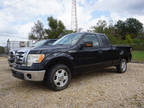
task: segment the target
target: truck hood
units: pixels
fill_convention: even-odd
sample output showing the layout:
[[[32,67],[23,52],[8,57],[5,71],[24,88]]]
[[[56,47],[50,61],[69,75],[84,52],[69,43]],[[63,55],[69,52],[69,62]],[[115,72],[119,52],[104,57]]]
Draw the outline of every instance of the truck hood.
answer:
[[[39,47],[31,49],[29,53],[37,54],[38,53],[42,53],[46,54],[47,53],[60,52],[64,52],[70,49],[71,46],[69,45],[53,45],[51,46],[47,46]]]
[[[26,52],[32,49],[32,47],[24,47],[26,48],[21,48],[16,51],[20,52]]]
[[[18,52],[24,52],[25,53],[32,49],[34,47],[25,47],[21,48],[11,49],[10,52],[12,52],[14,54]]]

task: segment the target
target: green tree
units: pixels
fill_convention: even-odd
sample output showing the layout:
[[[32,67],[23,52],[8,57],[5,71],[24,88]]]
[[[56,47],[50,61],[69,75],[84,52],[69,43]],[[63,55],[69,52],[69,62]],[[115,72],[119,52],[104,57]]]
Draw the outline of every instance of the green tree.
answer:
[[[39,40],[44,39],[44,35],[45,31],[44,33],[44,27],[41,21],[38,20],[34,25],[32,28],[31,32],[29,34],[29,39],[35,40]]]
[[[115,24],[116,32],[122,37],[120,38],[125,39],[126,31],[127,33],[126,26],[126,25],[124,21],[120,20]]]
[[[57,38],[65,34],[66,33],[67,33],[66,29],[62,21],[55,19],[52,17],[48,17],[48,24],[49,28],[47,29],[45,29],[46,35],[47,33],[47,38]]]
[[[138,36],[138,34],[142,32],[143,28],[143,24],[138,20],[134,18],[129,18],[125,21],[123,21],[119,20],[115,25],[115,29],[116,28],[118,34],[120,34],[121,38],[124,39],[125,39],[127,34],[131,34],[133,37],[134,38]]]
[[[38,39],[33,33],[29,33],[29,39],[32,40],[37,40]]]
[[[92,29],[93,32],[102,33],[106,32],[105,31],[106,25],[107,27],[107,22],[104,20],[99,20],[96,25],[97,26],[93,26]]]
[[[125,39],[126,43],[131,44],[133,43],[133,41],[130,35],[128,35],[130,34],[126,35],[126,41]]]
[[[129,18],[125,21],[126,25],[127,31],[129,34],[133,34],[135,38],[136,37],[137,37],[139,33],[141,33],[143,30],[143,24],[138,20],[134,18]]]

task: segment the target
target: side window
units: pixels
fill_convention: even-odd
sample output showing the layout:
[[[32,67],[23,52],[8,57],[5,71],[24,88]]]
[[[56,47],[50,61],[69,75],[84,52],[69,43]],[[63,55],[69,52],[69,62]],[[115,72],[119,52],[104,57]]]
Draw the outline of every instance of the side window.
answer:
[[[53,45],[51,44],[55,41],[52,40],[50,40],[46,42],[45,45]]]
[[[93,46],[96,47],[100,46],[99,45],[99,42],[96,35],[85,35],[82,41],[82,42],[86,42],[90,41],[93,42]]]
[[[99,37],[101,41],[101,47],[106,48],[110,47],[110,43],[108,39],[105,35],[99,35]]]

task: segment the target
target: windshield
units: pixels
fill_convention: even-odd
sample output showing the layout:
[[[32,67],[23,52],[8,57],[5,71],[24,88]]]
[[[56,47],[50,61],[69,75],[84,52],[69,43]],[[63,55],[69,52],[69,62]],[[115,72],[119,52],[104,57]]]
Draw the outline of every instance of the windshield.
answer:
[[[47,40],[43,40],[36,42],[34,45],[34,47],[38,47],[44,45]]]
[[[64,45],[72,45],[76,44],[82,35],[81,33],[72,33],[74,34],[69,34],[64,36],[52,44],[55,45],[59,45],[57,44]]]

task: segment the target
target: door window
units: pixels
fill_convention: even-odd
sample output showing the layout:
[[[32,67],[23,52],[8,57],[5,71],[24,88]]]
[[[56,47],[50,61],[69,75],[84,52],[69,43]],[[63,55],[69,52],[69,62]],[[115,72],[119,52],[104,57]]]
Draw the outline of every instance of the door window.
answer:
[[[98,47],[99,45],[98,39],[97,39],[96,35],[85,35],[82,41],[83,43],[86,42],[90,42],[88,41],[93,42],[93,47]]]

